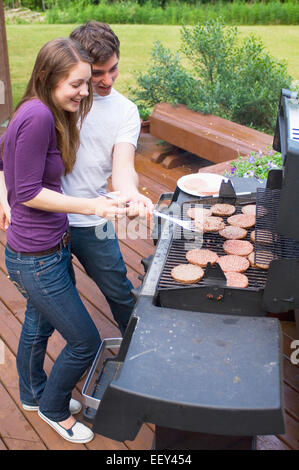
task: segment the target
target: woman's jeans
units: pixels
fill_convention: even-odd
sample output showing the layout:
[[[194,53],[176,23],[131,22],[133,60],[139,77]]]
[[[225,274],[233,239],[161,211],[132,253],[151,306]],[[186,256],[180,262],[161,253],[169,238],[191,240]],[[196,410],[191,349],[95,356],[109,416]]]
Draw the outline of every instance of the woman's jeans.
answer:
[[[11,280],[27,300],[27,306],[17,354],[17,366],[19,375],[20,397],[22,403],[29,405],[38,405],[41,412],[50,419],[57,422],[65,420],[70,416],[69,405],[72,391],[82,375],[92,362],[100,345],[101,340],[97,329],[82,302],[74,283],[74,274],[71,262],[70,247],[61,246],[60,250],[52,254],[33,257],[14,252],[6,245],[5,256],[6,266]],[[57,358],[48,377],[43,369],[45,356],[48,340],[55,328],[66,341],[66,345]]]
[[[123,336],[135,304],[131,291],[133,287],[130,281],[128,280],[126,267],[122,257],[118,241],[112,224],[109,220],[105,225],[94,227],[70,227],[71,241],[71,251],[78,259],[88,274],[101,290],[110,306],[113,315]]]

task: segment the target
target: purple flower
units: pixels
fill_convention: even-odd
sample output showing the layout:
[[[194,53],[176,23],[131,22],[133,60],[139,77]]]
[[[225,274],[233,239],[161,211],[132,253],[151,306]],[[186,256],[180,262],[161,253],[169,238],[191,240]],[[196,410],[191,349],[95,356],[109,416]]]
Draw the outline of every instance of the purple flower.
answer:
[[[259,156],[262,157],[263,155],[263,153],[260,149],[259,151]]]
[[[245,178],[254,177],[255,175],[254,170],[250,170],[248,171],[243,175]]]
[[[231,167],[231,174],[234,174],[236,170],[236,168],[235,167]]]
[[[253,154],[252,153],[248,160],[250,163],[255,163],[256,161],[256,160]]]

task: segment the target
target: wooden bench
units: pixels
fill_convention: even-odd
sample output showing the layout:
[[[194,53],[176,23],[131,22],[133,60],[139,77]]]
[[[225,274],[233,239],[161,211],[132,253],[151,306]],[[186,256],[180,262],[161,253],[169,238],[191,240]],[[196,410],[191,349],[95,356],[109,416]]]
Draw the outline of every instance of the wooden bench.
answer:
[[[238,155],[248,155],[252,151],[264,150],[273,143],[273,136],[268,135],[258,131],[213,115],[205,115],[191,110],[182,105],[173,106],[168,103],[160,103],[156,105],[150,118],[150,133],[154,136],[164,141],[173,146],[155,153],[152,159],[159,163],[168,158],[169,164],[164,166],[169,168],[171,163],[171,158],[178,161],[180,157],[181,151],[184,151],[183,157],[186,157],[186,152],[189,152],[214,163],[219,163],[238,158]]]

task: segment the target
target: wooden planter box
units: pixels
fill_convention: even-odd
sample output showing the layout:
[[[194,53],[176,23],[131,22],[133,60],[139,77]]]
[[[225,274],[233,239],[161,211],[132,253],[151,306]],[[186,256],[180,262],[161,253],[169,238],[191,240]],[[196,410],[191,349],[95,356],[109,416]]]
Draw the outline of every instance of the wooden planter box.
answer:
[[[146,121],[141,120],[141,129],[140,133],[142,134],[149,133],[150,131],[150,120],[146,120]]]

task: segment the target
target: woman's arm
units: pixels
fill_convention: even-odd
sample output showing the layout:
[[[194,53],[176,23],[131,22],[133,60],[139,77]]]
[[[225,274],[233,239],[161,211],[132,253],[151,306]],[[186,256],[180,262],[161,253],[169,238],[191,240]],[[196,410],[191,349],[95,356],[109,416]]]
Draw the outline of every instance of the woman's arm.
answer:
[[[7,191],[4,176],[4,172],[0,170],[0,229],[5,230],[7,230],[8,227],[10,222],[10,207],[7,200]]]
[[[106,197],[90,198],[81,198],[68,196],[45,188],[43,188],[34,198],[23,203],[25,206],[51,212],[74,213],[88,215],[96,215],[102,217],[113,219],[116,217],[122,217],[129,211],[128,207],[124,207],[129,200],[126,198],[119,198],[115,200],[104,198]]]

